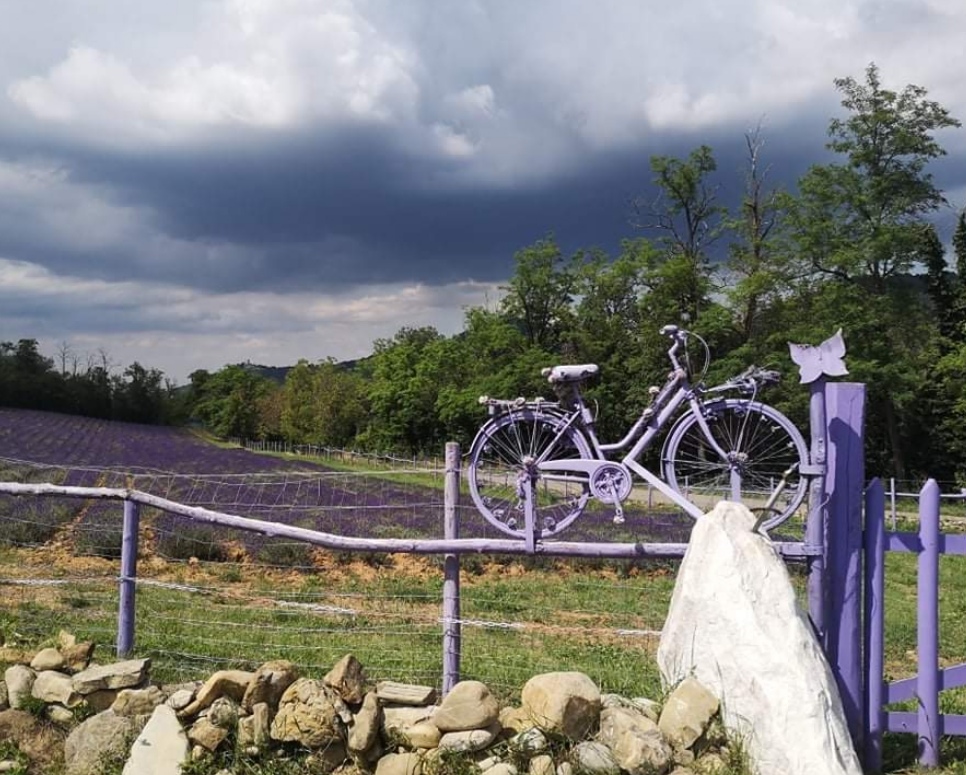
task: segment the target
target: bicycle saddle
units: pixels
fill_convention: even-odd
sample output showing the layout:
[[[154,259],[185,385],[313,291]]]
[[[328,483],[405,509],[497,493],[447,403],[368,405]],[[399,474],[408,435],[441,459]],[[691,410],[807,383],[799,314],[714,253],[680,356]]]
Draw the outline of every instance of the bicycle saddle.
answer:
[[[557,384],[582,381],[597,375],[599,369],[596,364],[584,364],[582,365],[560,365],[549,368],[544,368],[541,373],[548,378],[548,381],[553,384]]]

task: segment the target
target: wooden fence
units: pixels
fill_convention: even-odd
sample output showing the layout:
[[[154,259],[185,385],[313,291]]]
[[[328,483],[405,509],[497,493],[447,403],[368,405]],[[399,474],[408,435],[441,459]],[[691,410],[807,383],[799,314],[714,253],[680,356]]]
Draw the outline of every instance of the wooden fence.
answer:
[[[939,641],[939,560],[941,555],[966,555],[966,535],[940,532],[941,493],[935,480],[928,481],[919,494],[918,532],[886,531],[886,493],[881,481],[873,480],[866,493],[865,505],[864,554],[865,593],[864,598],[864,662],[865,676],[864,763],[873,772],[882,768],[882,732],[909,732],[918,735],[919,764],[934,768],[940,764],[939,745],[941,735],[966,736],[966,716],[940,713],[940,691],[966,685],[966,663],[940,668]],[[887,683],[884,676],[885,606],[885,558],[887,552],[917,553],[917,676]],[[887,705],[915,699],[916,711],[885,710]]]

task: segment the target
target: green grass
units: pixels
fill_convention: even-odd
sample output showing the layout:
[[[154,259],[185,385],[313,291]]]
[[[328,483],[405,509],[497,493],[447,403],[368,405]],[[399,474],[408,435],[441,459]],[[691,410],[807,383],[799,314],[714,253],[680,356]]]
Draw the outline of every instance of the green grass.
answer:
[[[354,653],[371,678],[441,685],[441,626],[439,620],[443,581],[439,562],[429,559],[418,573],[402,569],[412,561],[380,554],[369,562],[355,554],[332,555],[325,570],[306,573],[222,563],[168,564],[164,580],[202,589],[203,593],[147,586],[138,587],[135,655],[152,657],[155,681],[198,679],[224,667],[251,668],[270,659],[291,659],[308,675],[322,675],[345,653]],[[463,629],[462,677],[485,681],[505,703],[517,702],[522,685],[534,673],[575,669],[586,673],[606,692],[660,698],[661,690],[654,659],[657,635],[640,634],[662,626],[674,583],[674,564],[532,558],[511,561],[487,556],[463,557],[462,606]],[[0,630],[10,647],[35,648],[52,643],[61,628],[98,643],[98,660],[109,660],[117,621],[116,565],[109,565],[100,578],[51,587],[0,586]],[[916,556],[890,553],[886,560],[886,666],[888,680],[908,677],[916,672]],[[943,666],[966,662],[966,557],[941,557],[940,649]],[[915,772],[916,736],[891,734],[884,741],[884,773]],[[942,739],[943,775],[966,775],[966,739]],[[297,772],[297,758],[283,762],[236,764],[254,775]],[[20,576],[22,552],[0,545],[0,576]],[[966,713],[965,687],[941,694],[943,713]],[[71,576],[63,569],[41,568],[46,578]],[[795,572],[792,581],[802,588],[805,576]],[[899,528],[915,527],[905,520]],[[915,709],[906,703],[895,709]]]
[[[365,665],[371,678],[441,684],[441,572],[428,562],[420,574],[407,575],[386,567],[357,566],[339,574],[293,574],[280,585],[279,572],[258,576],[234,565],[228,573],[219,563],[204,567],[205,579],[193,578],[193,569],[177,566],[172,582],[205,589],[205,594],[140,585],[137,592],[136,654],[152,657],[155,680],[172,681],[198,677],[221,667],[251,668],[269,659],[288,658],[312,674],[323,673],[346,653],[353,653]],[[563,564],[555,571],[525,571],[520,564],[462,582],[461,598],[463,675],[484,681],[508,701],[514,698],[530,675],[555,670],[581,670],[591,676],[604,690],[643,696],[660,690],[652,658],[657,636],[641,636],[640,632],[660,628],[674,579],[664,571],[623,580],[613,567],[575,573]],[[61,628],[73,632],[78,639],[97,641],[102,660],[116,638],[117,592],[110,575],[100,581],[41,588],[15,587],[0,609],[0,630],[33,647],[51,641]]]

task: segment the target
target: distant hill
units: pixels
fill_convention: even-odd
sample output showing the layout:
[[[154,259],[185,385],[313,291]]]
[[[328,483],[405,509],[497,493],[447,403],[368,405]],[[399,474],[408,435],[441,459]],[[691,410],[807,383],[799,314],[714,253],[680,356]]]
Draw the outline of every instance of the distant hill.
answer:
[[[289,371],[295,366],[269,366],[245,362],[238,365],[245,369],[258,375],[267,378],[280,385],[284,383]],[[346,371],[353,371],[366,362],[368,358],[340,361],[336,363],[337,367]]]

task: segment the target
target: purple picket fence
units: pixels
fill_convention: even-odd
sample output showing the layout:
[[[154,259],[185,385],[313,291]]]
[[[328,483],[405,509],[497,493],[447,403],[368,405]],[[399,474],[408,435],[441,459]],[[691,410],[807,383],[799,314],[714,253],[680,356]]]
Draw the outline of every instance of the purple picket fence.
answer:
[[[966,736],[966,715],[940,713],[939,695],[941,691],[966,685],[966,663],[940,668],[939,643],[939,559],[941,555],[966,555],[966,534],[942,533],[940,527],[940,490],[935,480],[929,480],[919,493],[919,532],[886,531],[885,489],[881,481],[874,480],[866,491],[864,545],[865,564],[864,629],[865,714],[864,721],[864,762],[867,769],[878,772],[882,763],[882,736],[884,732],[903,732],[917,734],[919,764],[926,767],[936,767],[940,765],[939,740],[941,735]],[[917,675],[888,683],[884,676],[885,604],[885,557],[887,552],[917,553]],[[886,711],[886,705],[914,699],[918,706],[916,711]]]

